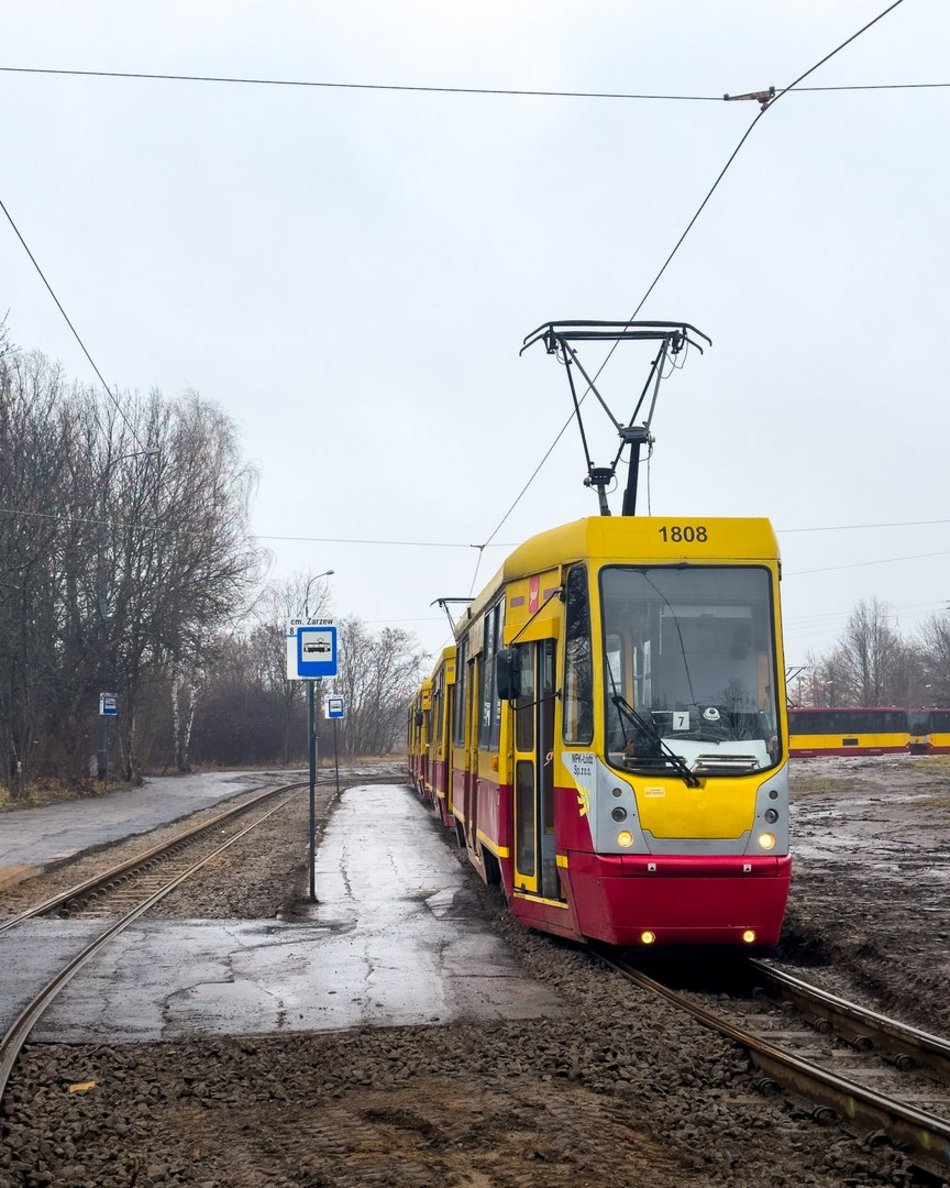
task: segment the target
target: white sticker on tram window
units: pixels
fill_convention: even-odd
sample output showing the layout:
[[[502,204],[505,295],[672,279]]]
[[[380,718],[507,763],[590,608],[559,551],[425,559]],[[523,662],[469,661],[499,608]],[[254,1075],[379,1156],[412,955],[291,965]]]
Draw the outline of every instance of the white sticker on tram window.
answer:
[[[690,729],[690,716],[689,711],[672,711],[672,727],[673,731],[685,731]]]
[[[660,798],[665,797],[665,788],[661,786],[648,786],[644,788],[644,795],[648,798]]]

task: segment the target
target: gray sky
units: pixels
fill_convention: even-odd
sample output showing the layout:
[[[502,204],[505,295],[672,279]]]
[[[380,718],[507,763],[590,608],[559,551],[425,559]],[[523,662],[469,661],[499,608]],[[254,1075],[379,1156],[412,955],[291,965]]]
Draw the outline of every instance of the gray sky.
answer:
[[[479,544],[492,533],[571,411],[564,373],[538,346],[519,360],[521,337],[550,318],[628,318],[758,109],[754,103],[629,101],[223,85],[0,73],[6,168],[0,194],[107,380],[125,389],[196,390],[231,413],[261,474],[252,523],[273,553],[273,576],[331,568],[336,612],[407,627],[433,652],[448,634],[433,598],[470,592]],[[888,601],[903,632],[949,604],[946,363],[939,346],[947,313],[946,150],[950,88],[787,94],[762,118],[639,317],[691,321],[715,341],[662,388],[649,488],[654,515],[768,515],[780,534],[788,662],[832,644],[859,598]],[[885,7],[885,0],[530,2],[152,3],[9,1],[0,10],[0,65],[435,86],[716,95],[785,86]],[[807,86],[949,82],[950,7],[942,0],[908,0],[807,80]],[[6,221],[0,224],[0,300],[16,343],[48,353],[84,382],[95,378]],[[553,525],[596,513],[576,428],[571,427],[495,539],[508,546]],[[647,355],[627,346],[603,371],[603,392],[626,415],[645,375]],[[292,541],[280,536],[454,543],[457,549]],[[597,421],[595,462],[613,456],[615,436]],[[478,589],[506,554],[486,549]]]

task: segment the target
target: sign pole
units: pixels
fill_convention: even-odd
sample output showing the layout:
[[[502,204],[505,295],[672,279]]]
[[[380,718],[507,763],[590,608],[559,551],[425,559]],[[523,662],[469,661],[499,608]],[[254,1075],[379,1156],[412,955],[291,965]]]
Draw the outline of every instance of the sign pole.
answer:
[[[101,714],[100,719],[99,742],[99,749],[97,765],[97,773],[99,780],[105,784],[108,777],[108,753],[109,731],[109,717]]]
[[[338,720],[335,716],[333,720],[334,755],[336,782],[336,794],[339,798],[340,787],[339,774],[338,745]]]
[[[116,694],[100,692],[99,705],[100,724],[99,735],[99,743],[97,759],[97,778],[107,785],[108,771],[109,727],[110,718],[118,714],[118,700]]]
[[[316,903],[315,874],[315,797],[317,746],[314,715],[314,692],[315,678],[307,681],[308,750],[309,762],[309,868],[310,872],[309,889],[309,898],[312,903]]]
[[[306,680],[307,687],[308,764],[309,768],[309,899],[316,904],[315,856],[316,826],[315,788],[317,777],[317,741],[315,717],[315,686],[322,677],[336,677],[338,667],[338,634],[336,625],[327,619],[310,619],[305,613],[305,620],[293,619],[288,623],[286,633],[287,680]]]

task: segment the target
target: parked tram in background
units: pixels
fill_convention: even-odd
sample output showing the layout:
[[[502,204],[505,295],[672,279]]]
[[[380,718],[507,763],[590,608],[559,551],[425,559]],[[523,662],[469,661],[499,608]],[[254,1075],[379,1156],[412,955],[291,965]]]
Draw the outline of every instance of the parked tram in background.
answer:
[[[790,880],[786,726],[779,600],[779,561],[775,536],[767,520],[600,517],[577,521],[534,537],[514,552],[456,625],[456,647],[443,655],[410,711],[410,768],[416,788],[455,830],[473,865],[488,883],[501,883],[513,915],[525,925],[577,940],[597,940],[623,946],[686,943],[769,945],[777,942]]]
[[[950,753],[950,707],[921,707],[908,710],[909,749],[915,753],[927,753],[931,754]]]
[[[790,755],[798,757],[812,757],[824,755],[907,753],[910,740],[908,710],[896,707],[803,707],[789,709]]]
[[[877,755],[900,753],[930,754],[950,752],[950,708],[932,707],[909,708],[897,707],[798,707],[789,709],[790,755],[806,758],[822,756]]]

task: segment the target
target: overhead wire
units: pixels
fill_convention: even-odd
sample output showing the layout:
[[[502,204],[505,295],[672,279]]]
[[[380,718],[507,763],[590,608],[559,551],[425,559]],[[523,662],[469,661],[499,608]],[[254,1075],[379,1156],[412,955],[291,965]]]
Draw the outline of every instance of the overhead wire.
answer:
[[[469,549],[476,548],[515,548],[519,542],[495,542],[491,545],[479,546],[457,541],[430,541],[363,538],[342,538],[318,536],[250,533],[253,539],[305,543],[326,543],[405,547]],[[777,535],[832,531],[849,531],[943,525],[950,524],[950,518],[924,520],[880,522],[844,525],[816,525],[798,528],[776,528]],[[0,515],[17,516],[54,520],[66,523],[83,523],[121,527],[140,526],[151,528],[158,526],[140,520],[119,521],[95,517],[73,516],[5,506],[0,506]],[[887,558],[883,561],[898,560],[902,558]],[[860,564],[876,564],[875,560]]]
[[[34,267],[99,380],[113,405],[126,425],[134,441],[144,453],[145,448],[117,398],[113,393],[47,278],[4,202],[0,198],[0,207]]]
[[[266,534],[252,534],[256,539],[288,542],[329,543],[371,545],[436,548],[482,549],[489,546],[472,545],[460,542],[430,541],[414,541],[326,537],[294,536]],[[515,547],[513,542],[495,544],[490,547]]]
[[[478,88],[332,82],[321,80],[300,80],[120,71],[99,71],[28,67],[0,66],[1,72],[88,77],[342,89],[550,97],[693,101],[720,101],[729,97],[693,95],[537,90],[506,88]],[[917,89],[947,87],[947,83],[871,84],[801,88],[800,83],[904,1],[895,1],[787,86],[778,90],[760,109],[733,151],[628,320],[632,323],[662,277],[758,122],[777,100],[792,91],[824,91]],[[492,546],[495,537],[525,494],[576,415],[576,409],[569,416],[516,498],[485,542],[475,545],[461,545],[450,542],[408,542],[361,540],[342,538],[292,537],[258,535],[256,539],[311,541],[325,543],[389,544],[405,547],[472,547],[479,552],[472,583],[473,589],[485,548]],[[137,444],[142,447],[139,438],[42,270],[4,203],[0,199],[0,206],[76,340]],[[615,341],[579,402],[583,401],[606,366],[618,346]]]
[[[950,518],[896,522],[883,522],[863,524],[813,526],[809,527],[777,529],[784,534],[830,531],[844,531],[870,529],[878,529],[941,525],[950,524]]]
[[[800,75],[789,85],[776,91],[775,95],[765,101],[734,149],[652,281],[628,321],[627,327],[633,322],[669,266],[759,121],[782,97],[798,87],[800,83],[905,1],[894,0],[890,5]],[[531,476],[514,501],[485,542],[490,543],[514,510],[577,413],[573,408],[567,419]],[[620,339],[616,339],[578,402],[578,406],[584,401],[619,345]]]
[[[624,100],[706,102],[722,102],[723,95],[668,94],[556,90],[371,83],[207,75],[195,75],[171,73],[0,66],[0,72],[12,73],[135,80],[205,83],[298,88],[396,92],[556,98],[574,98]]]
[[[263,77],[185,74],[166,72],[121,71],[14,66],[2,65],[0,72],[18,74],[147,81],[163,81],[228,85],[394,92],[554,98],[570,98],[636,101],[721,102],[737,98],[729,95],[624,92],[455,86],[440,85],[369,83]],[[938,89],[950,87],[946,81],[917,83],[848,84],[795,88],[800,93],[816,92]]]
[[[887,558],[879,558],[874,560],[848,563],[805,570],[791,571],[783,571],[783,577],[788,578],[869,566],[938,557],[950,556],[950,549],[941,551]]]

